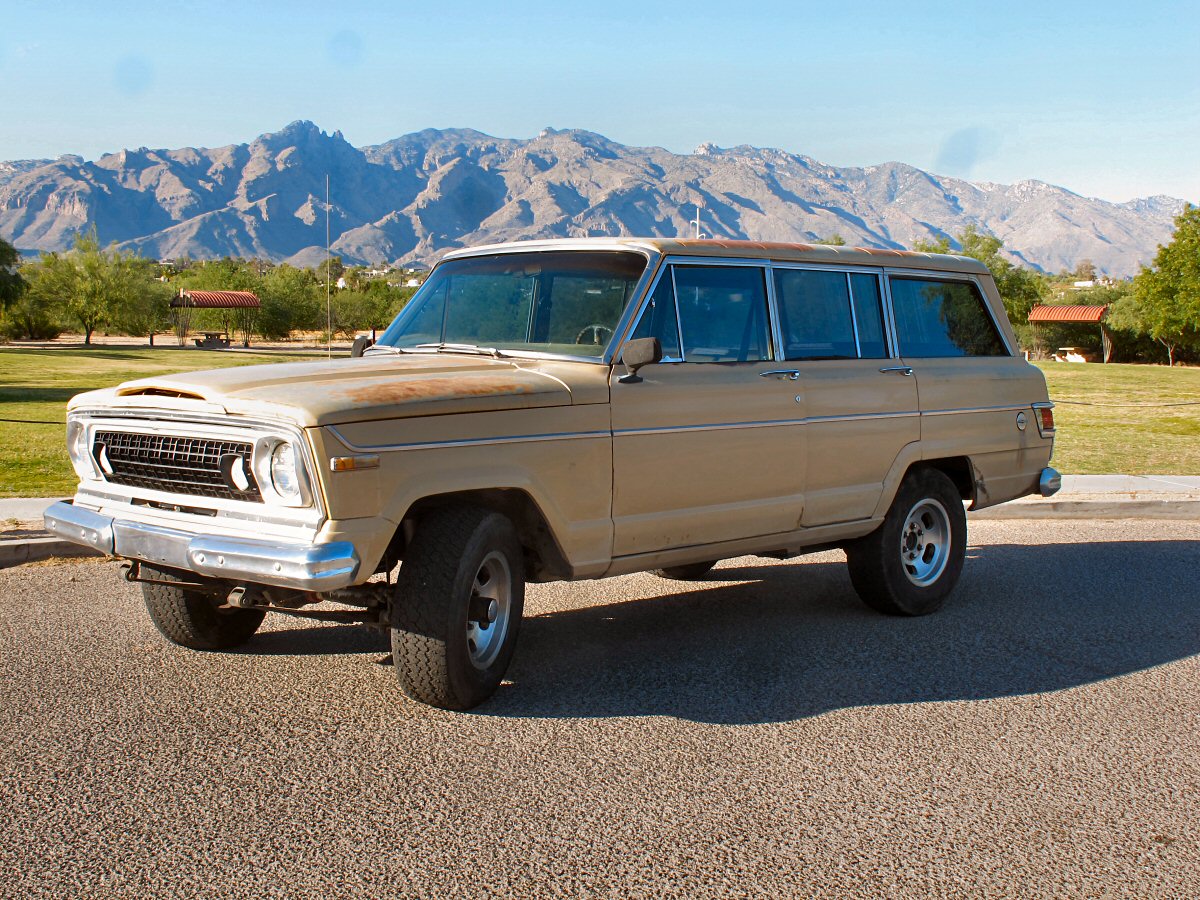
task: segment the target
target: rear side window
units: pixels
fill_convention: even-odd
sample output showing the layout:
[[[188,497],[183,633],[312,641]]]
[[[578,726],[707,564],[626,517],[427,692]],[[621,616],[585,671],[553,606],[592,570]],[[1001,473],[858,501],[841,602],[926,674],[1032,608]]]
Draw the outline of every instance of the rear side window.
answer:
[[[883,324],[878,276],[871,274],[777,268],[775,272],[775,285],[786,360],[884,358],[888,356]]]
[[[775,269],[775,282],[785,354],[787,360],[824,359],[853,359],[858,357],[849,284],[846,272]]]
[[[890,281],[893,308],[900,355],[904,357],[923,358],[979,356],[1009,356],[1008,352],[974,282],[941,280],[915,277],[891,276]]]

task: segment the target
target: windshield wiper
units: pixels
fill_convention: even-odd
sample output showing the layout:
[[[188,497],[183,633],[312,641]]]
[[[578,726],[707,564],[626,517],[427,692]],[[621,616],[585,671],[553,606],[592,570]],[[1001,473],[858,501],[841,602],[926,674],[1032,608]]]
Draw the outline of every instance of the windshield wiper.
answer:
[[[403,354],[412,352],[403,348],[392,345],[373,344],[363,351],[364,356],[377,352],[381,353],[385,352],[393,354]]]
[[[456,352],[490,356],[496,358],[507,358],[507,354],[494,347],[481,347],[477,345],[469,344],[440,342],[438,343],[424,343],[416,345],[415,349],[430,349],[438,351]]]

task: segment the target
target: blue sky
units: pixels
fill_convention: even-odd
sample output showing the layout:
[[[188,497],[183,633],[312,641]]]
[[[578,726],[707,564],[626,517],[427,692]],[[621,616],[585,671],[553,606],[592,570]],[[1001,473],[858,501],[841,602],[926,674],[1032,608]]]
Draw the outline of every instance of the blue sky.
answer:
[[[636,2],[357,2],[39,2],[4,0],[0,8],[1,159],[54,157],[69,152],[91,158],[124,147],[216,146],[244,141],[303,117],[362,146],[428,127],[471,127],[502,137],[532,137],[544,127],[592,129],[622,143],[689,152],[702,142],[778,147],[841,166],[901,160],[942,174],[1007,183],[1033,177],[1110,200],[1164,193],[1200,203],[1200,3],[1192,2],[1059,2],[918,3]]]

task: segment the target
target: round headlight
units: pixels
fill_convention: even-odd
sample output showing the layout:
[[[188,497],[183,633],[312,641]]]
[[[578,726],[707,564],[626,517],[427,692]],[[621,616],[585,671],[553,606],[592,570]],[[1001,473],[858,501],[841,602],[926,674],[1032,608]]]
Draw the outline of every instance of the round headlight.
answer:
[[[272,482],[276,492],[286,501],[296,501],[300,499],[301,494],[294,449],[289,442],[279,442],[271,453],[270,468]]]

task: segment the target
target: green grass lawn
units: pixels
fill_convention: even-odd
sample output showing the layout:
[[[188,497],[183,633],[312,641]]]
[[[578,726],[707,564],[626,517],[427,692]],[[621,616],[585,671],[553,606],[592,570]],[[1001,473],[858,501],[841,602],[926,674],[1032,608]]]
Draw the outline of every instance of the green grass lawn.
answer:
[[[1068,474],[1163,474],[1200,475],[1200,369],[1162,366],[1078,364],[1048,362],[1038,364],[1046,375],[1051,399],[1056,402],[1055,416],[1058,430],[1054,458],[1055,467]]]
[[[98,348],[93,350],[0,348],[0,497],[47,497],[71,495],[77,482],[65,450],[65,406],[70,397],[84,391],[158,374],[315,358],[311,355],[230,353],[169,348]]]
[[[1200,475],[1200,405],[1171,405],[1200,403],[1200,369],[1151,366],[1041,363],[1054,401],[1058,429],[1054,465],[1067,474],[1171,474]],[[93,350],[0,348],[0,497],[63,496],[73,493],[75,478],[65,452],[65,404],[70,397],[79,392],[156,374],[314,358],[314,354],[251,354],[156,348],[98,348]],[[55,424],[34,424],[11,421],[20,419]]]

